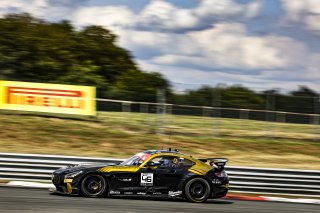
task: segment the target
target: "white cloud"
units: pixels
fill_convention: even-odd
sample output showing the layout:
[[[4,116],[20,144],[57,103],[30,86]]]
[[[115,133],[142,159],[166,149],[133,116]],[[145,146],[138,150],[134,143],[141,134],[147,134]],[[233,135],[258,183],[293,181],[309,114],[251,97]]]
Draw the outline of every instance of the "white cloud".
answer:
[[[43,9],[48,6],[47,1],[45,0],[33,0],[30,2],[28,2],[24,0],[12,0],[8,1],[1,1],[0,4],[0,12],[1,16],[2,16],[8,13],[17,13],[26,12],[31,13],[37,15],[42,14]]]
[[[231,0],[222,0],[224,1],[218,0],[201,0],[199,6],[195,9],[195,13],[199,16],[201,17],[220,16],[220,17],[229,16],[240,15],[244,9],[245,5],[239,4]]]
[[[305,22],[307,26],[307,27],[309,30],[313,30],[316,32],[314,33],[320,34],[320,14],[316,15],[312,15],[308,16],[305,17]]]
[[[236,3],[235,1],[231,0],[202,0],[199,5],[195,10],[195,15],[196,13],[199,17],[212,19],[212,18],[216,19],[220,19],[224,20],[233,17],[248,18],[252,18],[256,17],[261,9],[263,1],[259,0],[258,0],[245,4]]]
[[[82,7],[77,10],[73,15],[72,19],[76,24],[82,26],[95,24],[93,25],[100,25],[106,27],[110,29],[116,30],[129,27],[134,24],[135,18],[134,14],[125,6],[93,6],[91,7]]]
[[[239,4],[232,0],[203,0],[199,1],[199,5],[197,7],[190,9],[185,9],[177,7],[170,3],[166,1],[159,0],[155,0],[150,2],[137,17],[138,23],[137,21],[138,26],[143,27],[147,27],[152,30],[158,29],[163,30],[188,30],[202,26],[209,26],[213,23],[219,20],[223,20],[227,19],[231,17],[244,18],[253,18],[258,15],[262,5],[262,1],[260,0],[255,1],[248,4]]]
[[[303,75],[306,72],[293,72],[290,70],[279,72],[272,71],[270,70],[264,71],[259,75],[247,75],[243,73],[227,73],[223,70],[218,70],[214,73],[197,69],[184,68],[173,66],[162,65],[154,64],[144,60],[139,60],[138,62],[140,66],[149,70],[154,70],[160,72],[169,78],[173,82],[173,86],[177,91],[181,92],[187,89],[192,89],[201,87],[201,85],[210,85],[215,86],[220,83],[225,83],[228,85],[241,84],[256,90],[262,91],[268,89],[274,88],[279,89],[283,92],[291,91],[297,89],[299,85],[303,85],[307,86],[311,88],[318,88],[318,84],[320,83],[320,80],[315,81],[311,81],[308,79],[300,79],[299,77]],[[285,79],[286,75],[290,76],[299,73],[301,75],[294,79]]]
[[[120,45],[134,50],[141,49],[145,51],[150,51],[154,52],[158,55],[167,54],[179,54],[183,53],[185,55],[193,55],[198,54],[198,50],[199,50],[191,37],[183,34],[170,33],[149,31],[122,30],[120,38]]]
[[[60,0],[62,1],[56,0],[10,0],[8,1],[0,1],[0,17],[2,17],[6,14],[11,13],[29,13],[38,18],[41,18],[49,20],[54,20],[69,19],[70,15],[75,8],[70,7],[66,7],[66,5],[71,5],[72,0],[68,1]],[[73,5],[78,6],[76,5],[85,2],[85,0],[80,0],[76,2],[78,3],[73,2]]]
[[[208,70],[214,70],[217,68],[225,68],[248,71],[255,69],[276,69],[290,67],[300,65],[307,51],[305,45],[291,38],[282,36],[270,36],[258,37],[248,35],[244,25],[239,23],[232,23],[225,22],[216,25],[212,28],[200,31],[188,33],[179,37],[172,37],[171,43],[166,44],[172,47],[191,47],[188,55],[184,51],[176,52],[181,48],[171,48],[171,51],[162,51],[163,54],[153,59],[153,63],[158,63],[171,65],[190,66],[190,65],[202,67]],[[155,49],[157,44],[155,43]]]
[[[259,36],[253,36],[248,33],[245,24],[224,22],[220,23],[209,29],[198,31],[193,31],[184,35],[163,33],[167,36],[162,39],[156,40],[157,34],[152,32],[148,32],[155,42],[148,43],[149,48],[156,50],[158,47],[158,55],[148,60],[139,61],[140,65],[148,70],[153,70],[161,72],[174,82],[191,82],[194,84],[207,84],[214,85],[220,82],[231,82],[262,89],[283,87],[289,89],[296,89],[297,85],[305,85],[314,88],[320,81],[320,54],[311,52],[305,44],[299,41],[289,37],[276,35]],[[189,51],[183,51],[182,47],[189,47]],[[184,85],[187,87],[195,87],[191,85]]]
[[[268,40],[258,37],[254,37],[246,35],[246,30],[244,24],[234,23],[220,23],[213,28],[198,32],[192,33],[194,40],[198,41],[205,52],[207,57],[214,61],[217,66],[228,68],[256,69],[263,68],[272,68],[285,66],[287,62],[283,57],[281,57],[278,49],[272,47],[267,41]]]
[[[247,6],[246,4],[246,8],[244,12],[245,12],[245,16],[249,19],[251,19],[257,17],[259,14],[263,4],[263,1],[261,0],[257,0],[259,1],[254,1],[250,3]]]
[[[289,37],[271,35],[262,37],[252,36],[248,34],[244,24],[238,23],[232,23],[227,22],[217,24],[209,29],[198,31],[194,31],[184,34],[159,32],[141,31],[122,31],[120,39],[120,44],[131,49],[152,51],[157,55],[152,59],[153,63],[182,66],[196,66],[201,67],[207,70],[214,70],[218,68],[241,69],[248,72],[253,69],[276,69],[288,67],[298,66],[305,62],[304,58],[307,56],[307,49],[304,44]]]
[[[151,30],[156,28],[176,30],[178,28],[188,28],[195,27],[199,21],[197,17],[193,14],[191,10],[183,9],[176,7],[172,4],[166,1],[154,0],[142,10],[142,11],[137,17],[137,22],[138,26],[147,27]]]
[[[286,13],[283,22],[287,24],[290,23],[300,23],[304,24],[306,28],[312,31],[317,34],[320,34],[320,4],[319,0],[282,0],[282,5]]]
[[[26,3],[24,0],[13,0],[9,1],[1,1],[0,4],[0,9],[2,10],[6,10],[12,8],[20,8],[27,5],[27,1]]]
[[[122,42],[123,40],[122,44],[126,46],[136,47],[151,48],[155,49],[158,45],[160,50],[160,48],[161,48],[168,43],[170,39],[169,35],[165,33],[156,32],[144,31],[140,31],[128,30],[126,31],[122,31],[124,32]]]
[[[159,0],[154,0],[149,2],[139,13],[135,14],[127,7],[123,6],[99,6],[83,7],[77,10],[73,16],[73,20],[80,25],[93,24],[97,24],[111,28],[127,28],[152,31],[169,31],[176,32],[180,31],[196,30],[200,27],[202,28],[211,26],[215,22],[233,17],[242,19],[253,18],[258,15],[263,1],[257,0],[247,4],[241,4],[237,3],[233,0],[201,0],[196,8],[185,9],[177,6],[167,1]]]

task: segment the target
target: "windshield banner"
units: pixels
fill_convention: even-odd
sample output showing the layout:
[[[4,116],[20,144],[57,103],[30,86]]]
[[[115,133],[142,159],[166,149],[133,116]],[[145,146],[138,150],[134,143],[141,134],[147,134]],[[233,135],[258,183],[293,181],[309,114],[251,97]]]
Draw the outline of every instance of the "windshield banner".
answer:
[[[95,87],[85,86],[81,86],[58,84],[34,83],[10,81],[0,81],[0,109],[31,111],[55,113],[87,115],[96,116],[96,108],[95,97],[96,91]]]

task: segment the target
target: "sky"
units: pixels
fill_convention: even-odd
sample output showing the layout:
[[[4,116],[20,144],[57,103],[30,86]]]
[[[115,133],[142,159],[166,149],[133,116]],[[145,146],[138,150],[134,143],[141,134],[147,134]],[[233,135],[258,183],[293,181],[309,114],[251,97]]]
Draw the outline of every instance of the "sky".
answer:
[[[37,17],[54,22],[62,20],[69,20],[78,28],[89,25],[100,25],[109,29],[119,36],[118,44],[130,51],[140,68],[145,71],[154,71],[162,73],[172,84],[177,90],[189,88],[196,88],[202,85],[213,85],[222,84],[229,85],[240,84],[255,90],[276,89],[280,91],[287,91],[296,89],[301,85],[307,86],[320,93],[320,0],[9,0],[0,0],[0,17],[10,13],[27,12]]]

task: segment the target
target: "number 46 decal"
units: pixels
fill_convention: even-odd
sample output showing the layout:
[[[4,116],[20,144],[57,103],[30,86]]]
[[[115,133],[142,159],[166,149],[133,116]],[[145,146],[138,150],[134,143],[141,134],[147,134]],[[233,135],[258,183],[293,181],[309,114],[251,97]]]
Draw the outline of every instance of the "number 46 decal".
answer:
[[[141,173],[141,186],[153,186],[153,173]]]

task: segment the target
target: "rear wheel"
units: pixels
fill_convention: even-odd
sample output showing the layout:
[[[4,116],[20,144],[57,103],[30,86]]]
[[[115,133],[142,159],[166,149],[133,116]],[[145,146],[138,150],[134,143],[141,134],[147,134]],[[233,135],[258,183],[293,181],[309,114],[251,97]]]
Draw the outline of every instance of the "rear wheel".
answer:
[[[188,201],[195,202],[205,202],[208,198],[210,194],[210,186],[208,182],[205,179],[201,178],[194,178],[187,182],[186,186],[185,184],[184,194]]]
[[[89,174],[82,180],[81,185],[81,192],[82,192],[84,196],[91,197],[101,197],[105,195],[107,190],[107,183],[104,177],[98,174]]]

